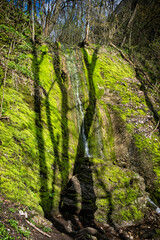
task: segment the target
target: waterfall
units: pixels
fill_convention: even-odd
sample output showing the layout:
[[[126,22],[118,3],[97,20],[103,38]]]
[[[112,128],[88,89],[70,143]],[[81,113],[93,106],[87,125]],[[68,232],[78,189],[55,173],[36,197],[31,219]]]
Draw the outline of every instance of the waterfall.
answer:
[[[160,214],[160,209],[149,197],[148,200],[155,208],[157,213]]]
[[[90,153],[89,152],[89,148],[87,138],[85,132],[84,118],[84,114],[83,103],[82,103],[80,95],[81,95],[81,89],[82,85],[81,83],[81,79],[78,66],[77,65],[77,60],[75,54],[75,52],[71,51],[68,54],[68,50],[67,52],[63,46],[63,49],[66,60],[67,69],[71,78],[72,87],[74,92],[76,106],[77,112],[77,117],[79,130],[79,134],[81,134],[82,138],[82,142],[84,149],[84,157],[91,157]],[[85,76],[82,77],[85,79]]]
[[[79,125],[79,133],[81,130],[82,137],[82,141],[84,145],[85,155],[87,157],[91,157],[89,153],[89,150],[87,138],[85,134],[84,118],[84,112],[82,103],[80,97],[80,90],[79,86],[80,84],[80,80],[81,79],[77,78],[76,83],[76,92],[77,106],[76,106],[78,110],[78,111],[81,115],[82,122],[80,127],[80,122]]]

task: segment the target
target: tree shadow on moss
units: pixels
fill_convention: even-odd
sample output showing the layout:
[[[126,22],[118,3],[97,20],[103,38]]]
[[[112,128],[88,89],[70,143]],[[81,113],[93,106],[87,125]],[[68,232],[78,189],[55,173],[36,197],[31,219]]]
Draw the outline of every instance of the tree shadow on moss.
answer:
[[[73,171],[73,175],[78,179],[79,185],[78,190],[81,196],[81,208],[79,212],[78,207],[77,191],[72,183],[72,178],[68,183],[64,197],[65,199],[71,200],[72,204],[68,204],[64,199],[63,204],[62,209],[60,209],[64,217],[67,216],[66,213],[68,210],[69,214],[69,218],[72,222],[73,226],[78,230],[76,225],[77,221],[74,217],[74,213],[78,212],[79,220],[84,227],[90,226],[94,224],[94,214],[97,209],[95,202],[96,202],[96,196],[94,191],[92,173],[92,168],[91,170],[92,163],[92,159],[89,153],[87,153],[86,148],[85,140],[87,141],[88,139],[95,112],[96,104],[96,97],[95,88],[93,80],[93,73],[96,65],[98,50],[98,48],[95,49],[90,63],[89,58],[86,49],[82,48],[82,52],[85,66],[86,68],[88,80],[89,100],[88,106],[85,112],[84,117],[81,124],[78,142],[77,149],[76,157]],[[71,216],[72,213],[72,218]]]
[[[54,51],[53,64],[56,76],[56,80],[52,83],[48,92],[41,86],[42,89],[45,96],[46,115],[47,117],[47,124],[51,140],[53,146],[54,156],[54,162],[52,167],[53,169],[52,190],[50,197],[51,201],[53,204],[45,216],[53,221],[54,221],[51,215],[52,206],[54,209],[54,205],[55,199],[54,200],[55,193],[55,188],[57,173],[57,171],[59,171],[61,176],[61,194],[60,198],[63,194],[63,192],[67,182],[68,182],[69,166],[69,158],[68,154],[69,142],[69,138],[68,121],[67,114],[69,109],[68,104],[68,97],[66,85],[67,80],[67,76],[63,70],[61,70],[60,65],[59,49],[58,44],[54,47]],[[52,123],[50,104],[50,99],[49,101],[50,94],[55,82],[57,82],[61,91],[61,97],[62,95],[61,104],[61,120],[62,142],[62,153],[60,157],[59,153],[59,145],[60,137],[58,133],[56,137],[55,135]]]
[[[114,229],[118,235],[119,239],[124,240],[128,240],[127,236],[126,238],[125,235],[122,233],[121,233],[115,224],[112,218],[113,210],[114,212],[114,207],[112,197],[112,191],[109,191],[106,186],[106,184],[102,181],[101,177],[98,172],[99,171],[95,170],[97,179],[100,185],[106,194],[107,195],[103,198],[108,200],[108,210],[109,208],[107,215],[107,219],[110,226],[114,228]]]
[[[63,70],[61,70],[60,63],[59,48],[58,44],[54,47],[54,51],[53,64],[56,76],[56,79],[51,85],[48,92],[41,86],[39,87],[42,89],[45,96],[45,103],[47,120],[47,124],[53,148],[54,156],[54,162],[52,167],[53,171],[52,187],[52,191],[48,200],[46,203],[47,205],[47,211],[44,211],[45,215],[45,217],[49,219],[59,231],[72,236],[72,234],[68,233],[62,223],[56,219],[51,212],[54,207],[55,200],[54,197],[56,197],[55,189],[57,174],[58,170],[61,176],[61,183],[60,187],[61,192],[60,197],[60,201],[59,205],[61,202],[61,196],[63,195],[64,189],[68,181],[69,167],[69,158],[68,154],[69,142],[69,136],[68,121],[67,114],[69,109],[68,104],[68,97],[66,85],[67,80],[67,76]],[[53,125],[52,126],[51,110],[49,96],[50,98],[51,91],[55,83],[56,82],[57,82],[61,91],[62,98],[61,101],[61,115],[62,147],[62,152],[60,157],[59,152],[59,145],[60,137],[59,135],[55,136]],[[48,191],[47,187],[46,187],[45,191]],[[38,68],[37,71],[35,72],[38,72]],[[42,149],[44,149],[43,146]],[[44,150],[43,153],[44,155]]]
[[[49,100],[50,94],[55,82],[52,82],[51,86],[50,87],[48,92],[42,87],[41,87],[45,96],[45,105],[46,109],[47,123],[48,128],[50,137],[52,143],[54,155],[54,162],[52,166],[53,172],[52,186],[52,190],[50,194],[50,202],[53,204],[48,206],[50,206],[50,207],[45,215],[46,218],[50,218],[51,216],[51,211],[54,204],[55,188],[56,177],[57,169],[57,164],[58,166],[60,165],[59,148],[59,135],[57,134],[56,138],[55,136],[52,123],[51,115],[50,102]]]
[[[43,60],[45,53],[42,53],[41,57],[42,58],[38,59],[36,46],[33,43],[33,47],[32,51],[33,55],[32,64],[32,70],[34,78],[34,100],[35,120],[35,125],[36,135],[38,147],[39,170],[40,178],[40,197],[41,201],[40,204],[45,214],[46,213],[51,209],[51,206],[52,202],[49,200],[48,185],[48,177],[46,161],[45,156],[45,144],[43,134],[42,112],[41,106],[41,102],[40,83],[40,76],[39,78],[40,72],[39,65]]]
[[[51,194],[49,203],[51,202],[53,204],[49,204],[48,208],[48,210],[45,214],[45,217],[51,221],[56,229],[61,232],[72,237],[73,235],[72,233],[68,233],[63,224],[57,219],[53,215],[51,212],[52,212],[52,208],[54,208],[54,196],[56,195],[55,190],[56,181],[57,173],[58,169],[60,172],[62,181],[61,185],[61,191],[63,192],[64,187],[67,181],[64,177],[68,178],[68,176],[65,171],[65,174],[62,172],[66,170],[63,168],[63,164],[60,159],[59,152],[59,135],[55,136],[54,130],[52,124],[51,113],[49,97],[52,89],[54,85],[55,81],[52,83],[48,92],[43,88],[42,89],[45,96],[46,97],[45,102],[47,119],[47,123],[51,140],[53,146],[54,156],[53,171],[52,188],[52,192]]]
[[[96,97],[95,88],[93,80],[93,74],[96,64],[97,60],[98,48],[95,49],[92,56],[91,62],[89,62],[88,54],[85,48],[82,48],[82,52],[86,69],[87,70],[87,74],[89,86],[89,101],[88,106],[85,113],[84,118],[81,125],[78,143],[77,150],[76,158],[74,168],[73,175],[77,174],[77,177],[79,181],[81,189],[81,195],[82,199],[81,208],[79,215],[82,216],[81,221],[84,226],[88,224],[87,221],[90,221],[89,222],[89,226],[91,222],[94,222],[94,214],[97,209],[95,202],[96,202],[96,196],[94,191],[92,173],[91,167],[92,163],[90,156],[87,156],[85,143],[84,142],[85,140],[83,134],[85,134],[86,141],[88,140],[89,134],[93,120],[95,112],[96,104]],[[78,173],[84,173],[84,175],[80,174]],[[86,216],[88,216],[88,220],[87,218]]]
[[[90,130],[93,120],[95,112],[96,104],[96,97],[95,88],[93,80],[93,73],[96,65],[98,50],[98,48],[95,49],[92,57],[91,64],[89,61],[87,52],[85,48],[82,48],[82,51],[85,64],[87,70],[87,74],[89,86],[89,101],[88,106],[85,112],[84,118],[81,125],[78,143],[77,150],[76,159],[75,163],[74,172],[76,172],[78,167],[79,167],[79,158],[81,158],[85,156],[86,154],[85,150],[85,146],[83,136],[83,127],[84,129],[84,133],[87,141],[88,139],[88,138]]]
[[[68,101],[67,83],[68,81],[67,74],[61,69],[60,62],[60,57],[59,48],[58,44],[56,44],[54,50],[54,54],[53,63],[56,76],[56,81],[58,84],[61,91],[61,97],[62,95],[61,104],[61,121],[62,141],[62,148],[61,161],[59,161],[59,168],[61,175],[61,196],[63,195],[64,189],[68,181],[69,169],[69,156],[68,152],[69,146],[69,136],[68,119],[67,115],[69,110]],[[60,201],[61,203],[61,198]]]
[[[56,81],[52,82],[48,91],[48,92],[41,86],[40,81],[40,65],[43,61],[46,52],[42,52],[40,59],[38,59],[37,49],[35,45],[33,45],[33,54],[32,69],[34,77],[34,102],[35,116],[36,135],[38,146],[38,153],[40,172],[40,197],[41,201],[40,204],[44,212],[45,217],[52,221],[54,225],[59,231],[67,234],[72,236],[73,235],[68,233],[63,225],[57,219],[53,217],[51,213],[54,206],[55,196],[55,187],[57,175],[57,171],[59,171],[61,178],[61,196],[68,181],[69,163],[68,151],[69,143],[69,135],[67,114],[69,109],[68,104],[68,98],[66,85],[67,77],[63,70],[61,70],[60,65],[59,49],[57,44],[54,54],[55,56],[53,63],[56,75]],[[45,97],[45,105],[47,120],[47,124],[50,136],[51,141],[53,146],[54,158],[53,168],[52,191],[49,191],[48,184],[48,179],[47,166],[45,156],[45,144],[43,134],[42,112],[41,105],[41,96],[42,90]],[[59,135],[55,136],[54,130],[52,122],[51,112],[50,99],[49,98],[55,82],[57,82],[61,91],[62,97],[61,104],[61,120],[62,142],[62,154],[60,158],[59,151],[59,145],[60,137]]]

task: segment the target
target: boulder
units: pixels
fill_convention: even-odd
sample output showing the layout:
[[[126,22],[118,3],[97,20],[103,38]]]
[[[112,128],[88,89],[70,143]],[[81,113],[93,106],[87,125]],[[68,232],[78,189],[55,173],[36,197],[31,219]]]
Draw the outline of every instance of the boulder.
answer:
[[[43,227],[51,229],[49,228],[52,228],[52,222],[51,222],[45,218],[39,215],[34,216],[31,220],[35,223],[36,226],[40,227],[44,228]]]

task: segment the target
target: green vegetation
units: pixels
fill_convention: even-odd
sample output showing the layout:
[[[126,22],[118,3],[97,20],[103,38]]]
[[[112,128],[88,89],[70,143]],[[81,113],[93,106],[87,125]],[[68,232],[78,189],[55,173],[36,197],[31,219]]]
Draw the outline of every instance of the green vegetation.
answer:
[[[97,156],[105,159],[109,162],[115,163],[118,157],[121,153],[117,148],[120,134],[128,134],[128,136],[134,133],[135,129],[141,128],[142,124],[135,126],[131,119],[138,119],[141,115],[144,119],[148,113],[144,98],[141,94],[140,98],[135,91],[139,86],[133,70],[120,56],[117,52],[112,53],[111,49],[99,49],[94,62],[92,56],[94,53],[92,48],[87,49],[80,52],[72,50],[64,53],[66,63],[64,63],[62,46],[57,46],[57,50],[54,53],[56,57],[54,61],[47,46],[43,45],[27,56],[28,68],[33,79],[27,79],[22,71],[23,76],[18,83],[17,87],[13,87],[10,73],[7,79],[8,85],[5,92],[5,99],[3,107],[3,114],[9,117],[9,121],[4,120],[0,122],[1,128],[4,134],[0,137],[2,142],[1,163],[2,174],[1,183],[1,191],[9,198],[19,201],[36,209],[41,212],[47,212],[52,208],[57,209],[59,205],[61,191],[62,191],[72,168],[76,154],[76,146],[78,129],[76,120],[72,117],[76,115],[75,102],[73,93],[68,94],[68,90],[69,84],[67,75],[62,76],[63,71],[69,71],[69,75],[72,70],[78,68],[73,64],[78,55],[80,67],[78,69],[80,72],[79,77],[83,80],[85,75],[86,80],[82,82],[81,94],[84,98],[84,108],[87,112],[89,105],[88,91],[86,85],[92,91],[91,82],[91,78],[94,83],[95,93],[91,91],[92,97],[96,97],[96,107],[94,110],[94,114],[88,134],[88,140],[90,149],[92,156]],[[122,178],[121,181],[124,185],[118,187],[113,198],[113,205],[120,204],[122,208],[129,203],[133,202],[130,215],[125,215],[124,218],[131,217],[139,219],[141,215],[138,209],[133,211],[135,201],[137,197],[136,192],[131,191],[129,181]],[[150,148],[152,158],[155,163],[155,172],[159,173],[158,162],[158,146],[153,133],[152,140],[143,136],[143,141],[137,135],[133,135],[136,147],[141,153]],[[35,102],[39,100],[32,96],[36,90],[35,87],[39,88],[38,93],[40,99],[40,107],[36,106]],[[107,200],[99,204],[108,210]],[[19,59],[25,60],[23,53]],[[150,146],[150,141],[154,141],[154,145]],[[122,149],[122,153],[127,154],[126,150]],[[127,191],[123,191],[124,186],[127,186]],[[40,171],[44,178],[39,177]],[[86,117],[92,118],[92,113]],[[75,110],[70,111],[71,105]],[[115,169],[110,177],[113,178]],[[69,57],[73,62],[68,62]],[[21,64],[26,64],[24,60]]]
[[[43,227],[42,230],[45,232],[51,232],[53,230],[47,227]]]
[[[18,233],[19,233],[28,238],[30,235],[30,231],[18,226],[18,221],[14,220],[15,219],[12,219],[8,220],[8,221],[11,227],[15,229],[17,232]]]
[[[13,208],[9,208],[9,211],[13,213],[17,212],[15,211],[17,210]]]
[[[7,230],[4,225],[5,224],[0,223],[0,239],[3,240],[13,240],[15,239],[11,236],[9,234]]]
[[[133,172],[127,169],[132,168],[144,177],[149,191],[154,187],[154,196],[158,203],[160,190],[159,143],[158,130],[155,125],[153,113],[150,109],[140,83],[137,79],[135,69],[122,57],[118,51],[110,47],[91,45],[85,48],[70,48],[57,43],[50,47],[49,44],[36,42],[35,44],[29,39],[28,30],[21,31],[9,24],[0,23],[0,32],[2,36],[0,46],[12,44],[12,50],[9,55],[6,48],[2,48],[2,64],[0,68],[0,96],[4,95],[3,90],[5,66],[7,64],[7,73],[2,110],[2,119],[0,119],[0,128],[1,132],[0,141],[1,150],[0,157],[1,185],[0,190],[6,197],[35,209],[42,214],[49,216],[51,210],[58,210],[68,181],[77,164],[82,164],[79,157],[84,157],[84,150],[81,139],[82,117],[79,113],[76,97],[77,81],[84,114],[84,126],[91,157],[100,158],[96,161],[103,166],[108,165],[105,172],[97,164],[97,176],[94,172],[95,185],[105,198],[97,201],[97,206],[101,209],[96,216],[102,221],[101,211],[105,209],[109,213],[111,209],[115,213],[117,204],[121,209],[120,213],[122,221],[133,220],[140,220],[143,215],[140,204],[135,202],[139,197],[138,193],[139,189],[136,178],[132,179]],[[20,232],[17,222],[10,221],[10,224]],[[10,209],[13,214],[16,209]],[[111,185],[107,184],[111,181]],[[102,176],[100,181],[99,176]]]
[[[113,165],[105,165],[104,162],[101,166],[100,161],[96,161],[94,158],[93,162],[94,166],[93,173],[95,186],[96,196],[97,196],[96,205],[98,209],[95,214],[97,221],[105,222],[108,221],[114,221],[121,224],[126,221],[137,221],[142,219],[144,214],[145,209],[142,203],[141,194],[143,195],[144,203],[147,196],[145,192],[145,186],[142,179],[137,175],[133,172],[128,170],[121,170],[123,169]]]

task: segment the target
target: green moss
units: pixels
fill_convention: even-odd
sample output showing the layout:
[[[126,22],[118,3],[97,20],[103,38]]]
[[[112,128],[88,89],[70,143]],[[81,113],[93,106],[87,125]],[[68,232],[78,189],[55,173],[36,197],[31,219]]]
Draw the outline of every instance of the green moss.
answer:
[[[103,160],[98,159],[98,161],[94,159],[92,164],[96,165],[95,166],[95,170],[93,170],[93,176],[95,189],[95,193],[97,198],[96,201],[96,205],[98,209],[95,214],[95,218],[99,221],[99,218],[104,221],[111,221],[111,219],[117,223],[121,224],[125,221],[137,221],[143,218],[143,206],[140,207],[139,201],[136,200],[141,197],[140,191],[144,191],[144,186],[142,181],[140,184],[140,179],[136,174],[131,171],[122,169],[114,165],[105,165]]]
[[[66,48],[58,44],[52,57],[48,45],[42,45],[36,49],[30,48],[35,54],[25,54],[21,52],[21,45],[18,54],[13,53],[8,64],[9,69],[14,70],[27,77],[25,80],[21,76],[17,88],[14,87],[12,76],[8,73],[3,108],[3,116],[8,116],[9,120],[0,121],[1,135],[0,172],[1,170],[1,191],[9,198],[23,203],[35,208],[39,211],[47,211],[48,205],[49,208],[58,209],[61,194],[71,174],[78,149],[79,129],[74,91],[76,90],[75,81],[79,79],[80,94],[82,99],[85,118],[87,113],[89,125],[88,128],[88,142],[92,156],[104,158],[104,161],[98,159],[94,161],[100,165],[116,163],[117,157],[115,137],[118,135],[115,130],[114,121],[119,124],[119,131],[123,138],[125,131],[133,134],[135,128],[140,129],[142,124],[136,126],[131,120],[139,116],[145,117],[148,111],[143,94],[138,95],[136,90],[140,87],[135,79],[135,73],[131,66],[127,63],[114,50],[97,48],[97,53],[91,46],[87,49],[75,50]],[[132,182],[132,173],[125,174],[120,168],[112,166],[107,172],[104,171],[105,167],[97,169],[97,177],[95,173],[95,181],[99,190],[104,198],[96,201],[102,212],[102,208],[109,209],[109,204],[115,211],[117,203],[122,209],[123,220],[128,219],[139,219],[141,215],[135,202],[138,197],[138,187],[136,183],[130,188],[130,181]],[[133,135],[136,145],[140,152],[149,152],[154,162],[154,169],[158,177],[157,184],[159,190],[160,179],[159,160],[159,142],[155,140],[157,137],[154,133],[150,139],[138,134]],[[1,84],[4,76],[4,70],[0,68]],[[99,179],[101,175],[106,188],[106,192]],[[125,212],[124,208],[127,204],[131,205],[130,209]],[[96,103],[95,109],[91,109],[93,99]],[[36,111],[36,99],[41,104]],[[23,46],[32,46],[24,40]],[[7,32],[10,30],[1,25],[1,28]],[[101,215],[97,214],[97,219],[102,219]],[[37,91],[39,97],[33,95]],[[111,195],[106,196],[107,190]],[[2,95],[2,89],[0,89],[0,95]]]
[[[0,87],[2,85],[4,77],[4,71],[2,67],[0,65]]]
[[[160,234],[160,229],[156,229],[156,232],[159,236]]]
[[[160,144],[158,140],[158,136],[156,135],[151,135],[153,136],[148,138],[146,137],[145,137],[141,134],[137,134],[134,136],[135,138],[136,145],[141,152],[144,152],[148,155],[146,156],[150,156],[149,160],[148,158],[147,160],[149,161],[144,160],[144,164],[149,165],[149,163],[152,167],[155,173],[156,173],[157,179],[155,183],[156,191],[160,192],[160,170],[159,166],[160,160],[159,162],[160,156]],[[159,199],[159,194],[155,197],[158,199]],[[156,202],[156,199],[155,200]]]
[[[9,198],[15,201],[19,201],[36,209],[41,212],[43,212],[39,204],[41,200],[39,192],[42,186],[39,173],[40,169],[39,163],[40,159],[38,156],[40,152],[37,145],[41,140],[41,144],[43,144],[42,139],[37,139],[37,133],[38,129],[35,125],[35,114],[34,112],[27,103],[22,94],[12,87],[11,86],[6,88],[5,95],[5,99],[3,107],[3,111],[10,118],[9,122],[0,122],[3,133],[1,139],[2,143],[1,162],[1,192],[5,194]],[[57,185],[57,189],[54,196],[53,202],[58,201],[57,203],[52,203],[58,208],[59,197],[61,189],[60,187],[62,179],[66,177],[56,171],[59,177],[54,176],[53,173],[52,166],[55,166],[56,162],[53,149],[54,149],[51,133],[48,128],[47,115],[45,101],[44,101],[42,106],[43,126],[43,135],[45,142],[44,148],[46,149],[45,156],[47,170],[42,169],[47,172],[48,178],[48,194],[46,191],[43,201],[46,202],[42,204],[47,208],[50,194],[53,190],[53,179],[56,179],[55,185]],[[52,59],[47,52],[46,47],[42,49],[42,54],[46,53],[39,65],[39,77],[41,86],[47,91],[49,91],[51,85],[54,80],[54,68],[52,64]],[[51,115],[49,116],[52,122],[52,127],[55,131],[55,142],[58,135],[61,137],[61,116],[57,104],[61,98],[61,92],[57,83],[56,82],[52,91],[53,96],[50,101]],[[60,153],[62,152],[61,139],[58,144]],[[28,94],[31,93],[29,88],[27,88]],[[58,97],[58,93],[60,93],[60,97]],[[23,55],[19,58],[25,57]],[[57,166],[58,169],[60,166]]]
[[[135,221],[139,221],[139,220],[143,219],[144,215],[143,213],[136,208],[136,206],[132,205],[130,209],[126,210],[121,210],[120,213],[122,217],[122,218],[124,221],[128,221],[134,219]]]

